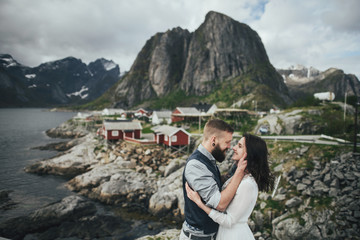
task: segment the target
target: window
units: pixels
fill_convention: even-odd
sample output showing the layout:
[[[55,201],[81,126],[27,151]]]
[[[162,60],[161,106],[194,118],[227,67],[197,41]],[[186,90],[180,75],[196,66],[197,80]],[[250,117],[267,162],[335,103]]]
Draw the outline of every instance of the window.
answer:
[[[171,142],[177,142],[177,136],[175,135],[174,134],[171,138]]]
[[[168,141],[168,137],[169,136],[165,135],[165,141]]]
[[[111,135],[115,137],[115,136],[119,136],[119,131],[113,131],[112,130]]]

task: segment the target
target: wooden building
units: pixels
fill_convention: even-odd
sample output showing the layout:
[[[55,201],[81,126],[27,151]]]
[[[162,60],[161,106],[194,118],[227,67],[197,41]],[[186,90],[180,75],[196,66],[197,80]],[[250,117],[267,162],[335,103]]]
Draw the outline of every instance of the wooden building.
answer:
[[[171,116],[172,112],[170,111],[154,111],[152,115],[152,124],[154,125],[163,124],[161,123],[167,124],[171,124]]]
[[[159,144],[163,144],[169,146],[182,146],[190,144],[190,136],[192,135],[185,130],[184,129],[166,125],[160,125],[162,126],[158,126],[151,128],[154,132],[154,138],[158,145]]]
[[[203,116],[200,111],[199,111],[194,107],[177,107],[172,113],[172,122],[189,121],[198,121],[199,117]]]
[[[124,139],[125,137],[137,139],[141,138],[141,133],[142,127],[140,123],[140,122],[123,121],[117,121],[105,120],[103,123],[102,130],[100,133],[105,139],[110,140],[115,140]]]

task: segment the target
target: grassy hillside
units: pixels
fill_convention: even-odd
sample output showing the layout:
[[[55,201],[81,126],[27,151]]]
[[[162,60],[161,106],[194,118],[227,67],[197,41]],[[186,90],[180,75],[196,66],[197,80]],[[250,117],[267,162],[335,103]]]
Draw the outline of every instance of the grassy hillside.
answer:
[[[174,91],[166,96],[160,98],[152,99],[142,103],[137,106],[147,107],[155,109],[159,109],[163,108],[168,109],[173,109],[178,106],[190,106],[195,103],[200,102],[205,102],[213,104],[223,108],[230,107],[233,103],[238,101],[243,98],[245,98],[249,95],[252,97],[240,108],[249,109],[253,108],[252,100],[256,100],[258,105],[258,110],[268,110],[275,105],[279,107],[285,107],[286,104],[276,91],[267,85],[259,83],[253,80],[257,78],[251,73],[241,76],[229,79],[221,83],[218,83],[213,92],[208,95],[204,96],[187,95],[184,91],[179,89]]]

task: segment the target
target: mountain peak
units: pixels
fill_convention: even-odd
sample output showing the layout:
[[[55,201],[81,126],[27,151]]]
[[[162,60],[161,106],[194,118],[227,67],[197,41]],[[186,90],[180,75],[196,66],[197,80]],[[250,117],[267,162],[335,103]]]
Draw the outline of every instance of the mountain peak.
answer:
[[[0,66],[7,68],[17,66],[21,66],[21,64],[20,64],[15,60],[14,59],[10,54],[0,54]]]
[[[205,96],[210,94],[222,84],[231,79],[239,79],[247,74],[251,76],[251,80],[259,84],[264,84],[278,92],[282,92],[285,100],[287,89],[280,76],[270,63],[264,47],[258,34],[248,26],[218,12],[210,11],[206,16],[204,22],[193,32],[179,28],[174,28],[164,33],[156,33],[147,41],[135,60],[130,70],[115,89],[114,100],[114,106],[126,108],[148,100],[166,96],[175,91],[183,91],[186,95]]]
[[[119,69],[119,68],[118,64],[117,64],[111,60],[108,60],[104,58],[100,58],[96,60],[95,61],[90,63],[89,65],[92,69],[93,66],[97,66],[98,69],[101,65],[105,71],[109,71],[116,68]]]
[[[231,19],[231,18],[224,14],[214,11],[210,11],[206,14],[205,19],[205,23],[208,20],[216,18],[226,18]]]

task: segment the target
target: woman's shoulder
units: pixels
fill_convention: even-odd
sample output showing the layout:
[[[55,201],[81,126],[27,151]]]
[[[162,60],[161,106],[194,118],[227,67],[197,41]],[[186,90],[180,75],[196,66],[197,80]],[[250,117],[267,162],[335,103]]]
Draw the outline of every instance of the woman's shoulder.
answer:
[[[246,174],[243,178],[240,184],[241,185],[251,187],[257,189],[258,187],[256,182],[254,178],[251,174]]]

